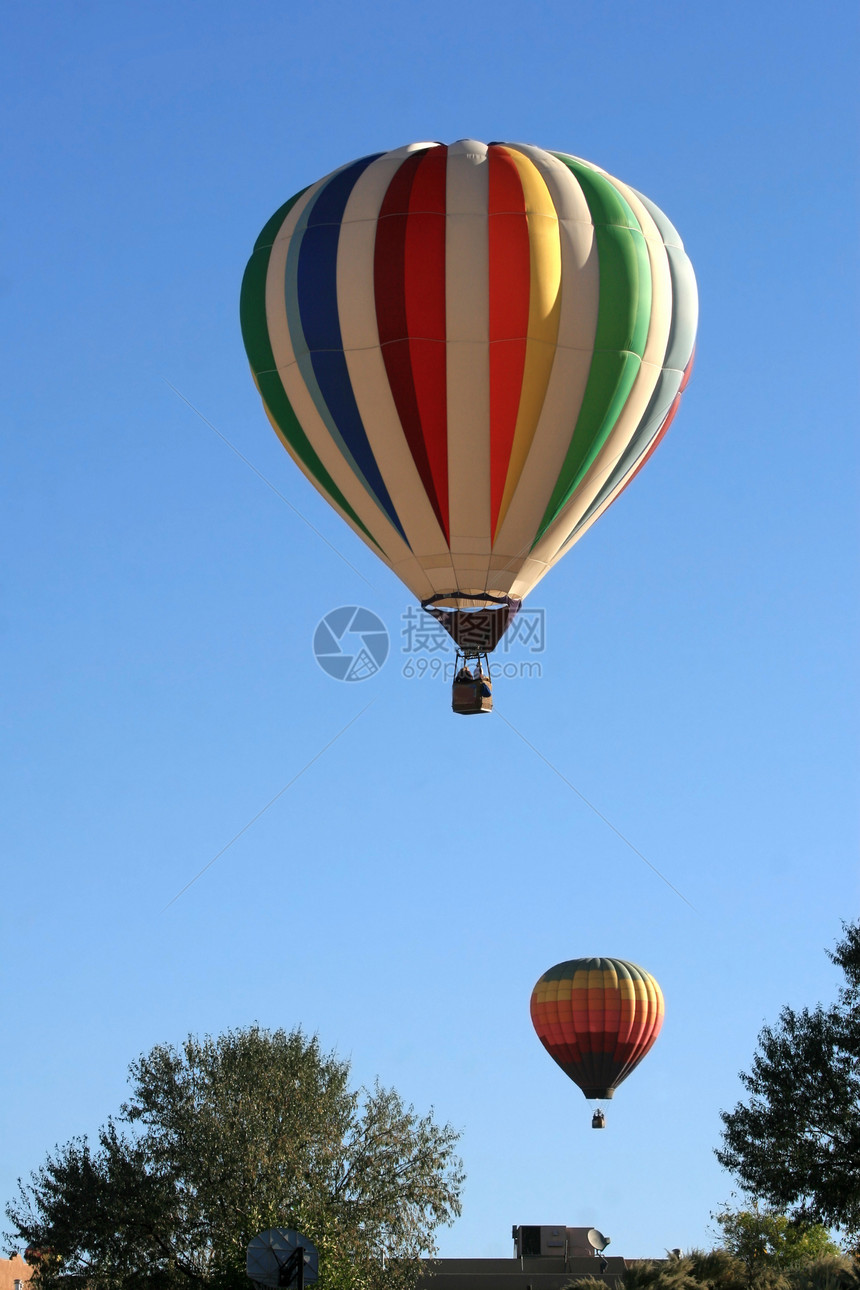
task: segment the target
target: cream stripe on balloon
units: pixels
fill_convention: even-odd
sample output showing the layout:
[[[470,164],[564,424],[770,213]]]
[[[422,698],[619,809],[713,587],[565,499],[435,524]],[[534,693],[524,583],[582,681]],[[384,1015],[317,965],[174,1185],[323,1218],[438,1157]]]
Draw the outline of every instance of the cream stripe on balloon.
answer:
[[[634,192],[611,176],[605,176],[629,203],[643,233],[651,270],[651,309],[643,359],[632,387],[618,418],[568,504],[534,547],[534,558],[545,560],[551,566],[560,558],[569,538],[603,488],[639,427],[660,376],[668,342],[672,309],[672,288],[668,260],[662,238],[652,218]]]
[[[562,288],[557,350],[531,449],[507,513],[495,539],[494,551],[512,571],[522,571],[566,456],[588,380],[598,317],[600,283],[597,251],[589,207],[574,174],[562,162],[526,145],[515,145],[539,166],[558,213],[562,262]],[[517,580],[517,596],[529,588],[524,574]],[[559,426],[566,426],[566,433],[559,433]]]
[[[261,394],[261,399],[264,411],[273,429],[286,450],[293,461],[308,481],[370,550],[379,558],[385,559],[377,546],[368,540],[367,536],[322,485],[317,480],[298,455],[275,420]]]
[[[561,306],[562,256],[557,212],[548,186],[538,166],[517,149],[505,148],[515,167],[523,190],[529,241],[530,279],[526,350],[519,404],[498,522],[503,521],[532,445],[537,425],[546,395],[558,340]]]
[[[463,139],[449,148],[447,167],[446,278],[447,391],[449,507],[450,544],[457,586],[464,591],[485,591],[491,542],[490,509],[489,362],[489,269],[487,145]],[[444,570],[430,572],[431,578],[444,578]],[[438,592],[452,589],[439,585]]]
[[[572,523],[560,515],[558,533],[566,529],[565,539],[585,514],[605,485],[637,431],[659,380],[667,349],[672,315],[672,283],[665,246],[655,223],[635,193],[625,185],[608,177],[627,200],[640,224],[646,242],[652,278],[652,304],[648,332],[641,365],[625,405],[605,443],[596,456],[575,497],[583,504],[569,516],[577,515]]]
[[[414,461],[392,395],[379,338],[375,300],[374,273],[375,242],[379,212],[391,180],[411,152],[436,145],[418,144],[384,155],[368,167],[358,179],[345,208],[338,247],[337,278],[338,311],[343,345],[352,388],[374,458],[410,544],[415,551],[447,551],[447,544]],[[448,555],[449,580],[454,576]]]
[[[665,421],[665,415],[655,420],[652,431],[639,448],[634,459],[610,492],[583,524],[583,519],[602,491],[628,446],[638,431],[666,361],[673,321],[673,309],[681,303],[674,298],[668,252],[661,231],[637,192],[611,176],[605,175],[629,203],[642,227],[651,264],[653,288],[651,321],[645,351],[642,367],[618,423],[617,432],[613,431],[569,506],[548,530],[534,552],[535,557],[546,559],[550,566],[557,562],[603,513],[622,490]],[[641,398],[643,390],[647,391],[647,398]],[[668,398],[666,412],[672,404]]]
[[[599,505],[571,535],[559,552],[558,558],[562,557],[611,504],[637,471],[653,442],[662,430],[692,355],[698,318],[698,297],[694,273],[677,231],[662,211],[640,193],[635,194],[652,216],[663,240],[670,269],[673,287],[671,328],[667,352],[663,367],[663,380],[659,401],[637,435],[636,448],[624,470]]]

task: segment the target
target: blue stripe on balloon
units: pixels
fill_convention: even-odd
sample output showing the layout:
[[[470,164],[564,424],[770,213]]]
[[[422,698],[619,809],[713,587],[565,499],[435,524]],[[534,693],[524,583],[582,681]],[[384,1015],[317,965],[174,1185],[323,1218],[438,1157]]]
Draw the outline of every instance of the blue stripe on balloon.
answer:
[[[295,352],[303,378],[326,425],[353,471],[406,542],[406,537],[370,447],[364,426],[352,391],[339,322],[337,294],[337,261],[340,227],[346,205],[357,179],[379,153],[354,163],[333,175],[308,204],[293,239],[287,261],[286,278],[287,312],[292,336],[297,322],[302,337],[295,336]]]

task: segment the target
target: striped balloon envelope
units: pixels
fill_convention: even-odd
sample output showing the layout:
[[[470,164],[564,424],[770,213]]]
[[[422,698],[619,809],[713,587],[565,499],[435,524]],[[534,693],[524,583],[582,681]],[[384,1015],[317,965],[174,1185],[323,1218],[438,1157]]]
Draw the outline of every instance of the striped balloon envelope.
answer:
[[[242,332],[251,368],[269,419],[296,463],[339,514],[420,600],[456,606],[482,595],[522,599],[614,500],[655,449],[675,413],[692,364],[698,300],[693,272],[675,228],[650,200],[587,161],[528,145],[462,140],[454,144],[418,143],[352,161],[289,199],[263,227],[246,270],[241,297]]]
[[[647,971],[629,961],[601,957],[576,959],[558,964],[539,978],[531,997],[531,1017],[539,1039],[552,1058],[589,1099],[612,1099],[615,1090],[649,1051],[658,1037],[664,1019],[664,1000],[659,984]]]

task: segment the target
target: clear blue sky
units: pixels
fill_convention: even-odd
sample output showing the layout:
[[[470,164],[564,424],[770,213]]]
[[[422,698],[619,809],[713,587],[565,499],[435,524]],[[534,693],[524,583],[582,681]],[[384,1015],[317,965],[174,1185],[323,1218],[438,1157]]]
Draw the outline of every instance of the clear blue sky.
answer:
[[[94,1130],[123,1100],[127,1063],[154,1043],[250,1023],[305,1028],[352,1061],[356,1081],[381,1080],[460,1128],[468,1178],[463,1219],[440,1236],[443,1255],[508,1254],[511,1222],[597,1224],[628,1257],[708,1242],[709,1214],[733,1189],[711,1154],[762,1025],[782,1007],[832,998],[839,978],[823,952],[856,913],[856,260],[857,163],[851,102],[858,50],[848,3],[442,3],[66,4],[7,4],[2,65],[5,266],[2,270],[5,480],[2,1064],[0,1199],[60,1141]],[[547,614],[541,679],[500,682],[498,710],[696,906],[694,913],[497,717],[465,722],[451,715],[444,682],[404,677],[399,625],[410,599],[297,473],[265,421],[240,342],[237,299],[243,267],[261,225],[286,197],[351,157],[417,140],[467,137],[530,141],[585,156],[654,198],[680,230],[699,277],[701,320],[697,368],[670,436],[634,485],[531,597]],[[527,1014],[533,981],[555,961],[583,954],[611,954],[643,963],[663,984],[668,1018],[655,1050],[612,1102],[606,1133],[590,1132],[590,1107],[539,1047]],[[392,632],[392,655],[376,678],[349,686],[326,677],[311,656],[313,627],[329,609],[354,603],[374,609]],[[171,391],[170,382],[355,566],[356,574]],[[192,887],[164,906],[369,703],[373,704]]]

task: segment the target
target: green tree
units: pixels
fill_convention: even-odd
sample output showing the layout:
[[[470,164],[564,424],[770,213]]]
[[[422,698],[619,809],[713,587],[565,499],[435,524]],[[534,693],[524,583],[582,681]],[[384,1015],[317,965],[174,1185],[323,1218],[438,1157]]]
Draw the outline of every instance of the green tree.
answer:
[[[800,1254],[799,1261],[780,1266],[771,1258],[751,1259],[749,1263],[725,1246],[708,1251],[694,1250],[681,1257],[664,1260],[630,1261],[620,1278],[621,1290],[860,1290],[857,1263],[838,1252],[810,1258]]]
[[[790,1290],[860,1290],[860,1265],[850,1256],[844,1254],[840,1256],[831,1255],[792,1267],[789,1272]]]
[[[745,1191],[800,1222],[820,1224],[843,1231],[856,1246],[860,1236],[860,972],[860,924],[844,925],[844,937],[829,956],[846,975],[836,1004],[798,1011],[785,1006],[775,1027],[766,1026],[760,1034],[751,1074],[741,1073],[741,1080],[750,1097],[730,1111],[721,1113],[723,1146],[715,1152],[721,1164],[734,1174]]]
[[[842,1252],[823,1225],[792,1222],[787,1216],[755,1206],[747,1210],[736,1210],[726,1207],[712,1215],[721,1233],[721,1247],[741,1261],[749,1274],[768,1265],[782,1269],[810,1263],[828,1257],[839,1258]]]
[[[702,1290],[749,1290],[749,1284],[742,1263],[724,1249],[706,1252],[694,1250],[679,1258],[674,1257],[664,1260],[630,1260],[620,1278],[622,1290]],[[763,1290],[773,1290],[769,1285]],[[777,1290],[788,1290],[785,1286]]]
[[[131,1097],[100,1131],[96,1148],[79,1138],[54,1151],[6,1210],[13,1229],[7,1236],[43,1252],[33,1287],[85,1286],[90,1290],[173,1290],[177,1287],[248,1290],[244,1269],[247,1244],[256,1233],[274,1226],[295,1227],[315,1242],[320,1252],[320,1290],[371,1290],[412,1284],[422,1255],[434,1253],[433,1231],[460,1214],[461,1162],[454,1152],[459,1134],[406,1106],[392,1089],[350,1090],[349,1066],[297,1031],[267,1032],[252,1026],[200,1041],[190,1036],[180,1049],[159,1045],[130,1066]]]

